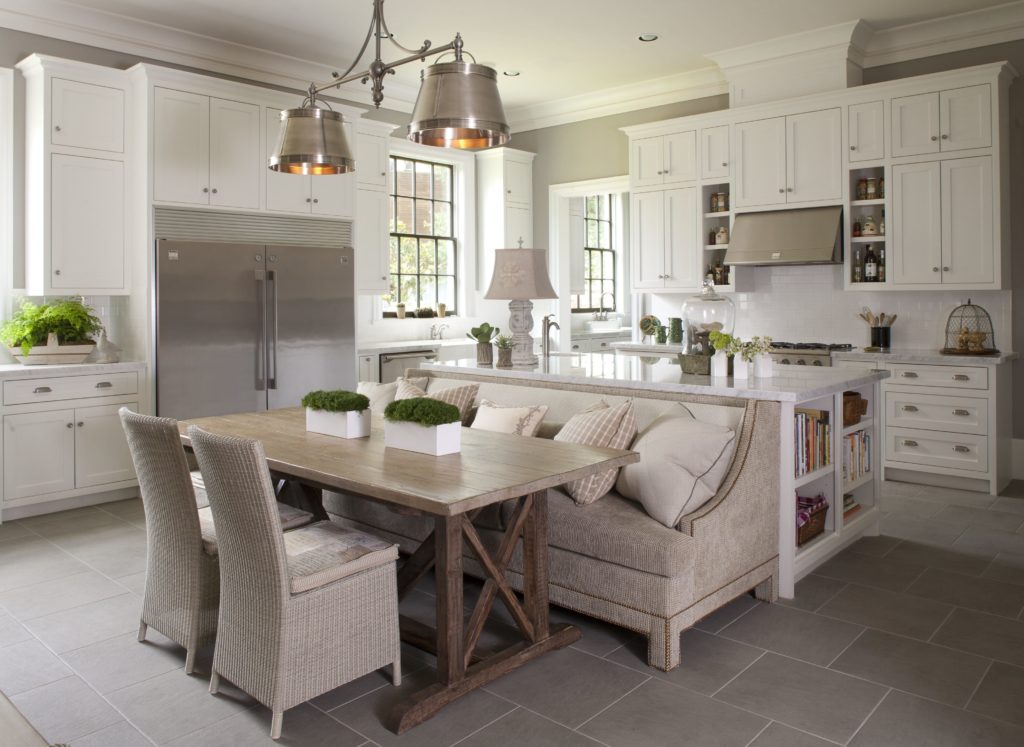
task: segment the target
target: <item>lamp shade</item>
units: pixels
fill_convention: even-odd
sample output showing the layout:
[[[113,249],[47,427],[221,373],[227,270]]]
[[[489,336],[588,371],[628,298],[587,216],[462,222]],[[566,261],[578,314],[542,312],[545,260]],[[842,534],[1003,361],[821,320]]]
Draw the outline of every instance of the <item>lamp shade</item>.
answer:
[[[547,250],[531,248],[496,249],[494,268],[490,286],[485,295],[485,299],[512,300],[554,299],[558,297],[550,282],[547,267]]]
[[[269,160],[269,169],[284,173],[312,175],[324,175],[348,173],[355,170],[355,161],[344,131],[342,114],[313,106],[301,108],[284,110],[281,114],[281,125],[277,146]]]
[[[510,131],[497,88],[497,74],[494,69],[480,64],[457,61],[430,65],[421,72],[421,86],[408,129],[408,140],[426,145],[462,149],[483,149],[503,145],[510,140]]]

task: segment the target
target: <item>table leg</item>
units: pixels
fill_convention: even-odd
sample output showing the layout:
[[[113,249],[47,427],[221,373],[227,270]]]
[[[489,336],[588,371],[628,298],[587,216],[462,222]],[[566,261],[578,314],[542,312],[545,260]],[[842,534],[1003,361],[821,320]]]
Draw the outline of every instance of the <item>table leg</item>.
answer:
[[[436,605],[437,644],[437,665],[439,681],[446,685],[460,681],[466,672],[463,654],[463,620],[464,614],[463,597],[462,540],[462,515],[446,517],[438,517],[435,521],[435,559],[437,600]]]
[[[524,598],[527,615],[533,627],[535,640],[541,640],[547,637],[549,628],[549,597],[547,523],[547,495],[546,490],[532,494],[532,507],[526,517],[523,533],[523,554]]]

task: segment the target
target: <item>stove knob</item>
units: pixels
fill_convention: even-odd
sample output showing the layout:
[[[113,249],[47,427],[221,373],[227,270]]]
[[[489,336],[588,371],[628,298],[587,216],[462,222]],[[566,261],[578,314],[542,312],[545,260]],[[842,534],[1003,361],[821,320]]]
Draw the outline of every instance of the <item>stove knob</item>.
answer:
[[[818,360],[816,360],[812,362],[814,366],[819,366],[819,367],[823,365],[822,361]]]
[[[789,365],[791,362],[789,358],[783,358],[777,362],[781,364]]]

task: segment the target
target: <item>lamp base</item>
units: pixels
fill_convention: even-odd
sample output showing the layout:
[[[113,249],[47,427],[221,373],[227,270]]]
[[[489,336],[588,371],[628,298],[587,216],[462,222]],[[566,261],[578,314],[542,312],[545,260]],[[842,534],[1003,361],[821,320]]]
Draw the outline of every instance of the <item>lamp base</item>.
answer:
[[[510,314],[509,327],[512,332],[513,342],[512,363],[513,367],[537,367],[539,360],[534,353],[534,345],[531,333],[534,322],[532,315],[533,302],[529,300],[513,300],[509,302]]]

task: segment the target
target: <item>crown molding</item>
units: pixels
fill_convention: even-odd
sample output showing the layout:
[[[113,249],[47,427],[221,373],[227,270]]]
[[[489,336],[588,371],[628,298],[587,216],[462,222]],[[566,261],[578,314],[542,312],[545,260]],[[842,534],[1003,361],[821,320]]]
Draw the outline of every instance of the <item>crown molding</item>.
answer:
[[[513,132],[532,130],[680,102],[728,93],[728,85],[720,70],[712,65],[699,69],[565,98],[556,101],[508,109],[507,113]]]
[[[105,12],[60,0],[2,0],[0,7],[0,26],[20,31],[138,56],[145,59],[174,64],[305,92],[311,81],[328,81],[336,68],[316,62]],[[419,88],[388,79],[387,84],[387,105],[389,109],[411,112]],[[369,89],[357,81],[330,91],[328,95],[359,103],[369,99]]]
[[[725,71],[760,64],[770,60],[776,60],[823,52],[837,52],[859,64],[863,58],[863,50],[872,33],[871,27],[861,19],[813,30],[775,38],[751,44],[718,51],[704,55]]]
[[[1019,1],[888,29],[876,31],[870,40],[865,56],[865,67],[873,67],[1001,43],[1024,39],[1024,1]]]

